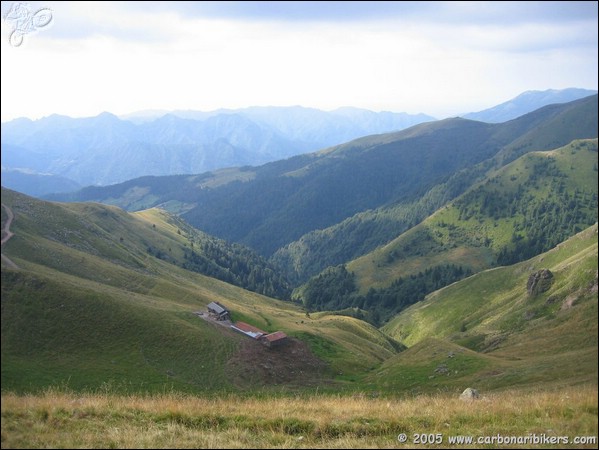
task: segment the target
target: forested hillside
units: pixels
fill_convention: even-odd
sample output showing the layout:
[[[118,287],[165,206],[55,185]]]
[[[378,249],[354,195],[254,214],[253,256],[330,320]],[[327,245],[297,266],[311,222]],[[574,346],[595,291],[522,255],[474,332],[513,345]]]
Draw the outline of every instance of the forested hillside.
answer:
[[[297,282],[303,282],[327,267],[346,263],[387,243],[409,229],[464,192],[477,182],[483,181],[492,172],[528,152],[538,150],[550,150],[569,143],[575,138],[597,138],[597,95],[565,105],[552,105],[501,125],[497,132],[504,136],[520,136],[489,159],[458,171],[412,201],[400,197],[390,204],[357,214],[333,226],[308,233],[277,251],[272,259],[278,266],[283,267],[289,277]]]
[[[327,270],[307,282],[296,294],[309,309],[340,309],[355,307],[368,311],[371,322],[378,323],[423,298],[429,293],[473,273],[489,267],[512,264],[532,257],[547,250],[597,221],[597,139],[577,141],[554,151],[529,153],[493,173],[454,201],[390,243],[343,266]]]
[[[162,178],[143,178],[104,188],[87,188],[74,195],[52,197],[57,200],[95,200],[117,205],[133,211],[158,205],[179,214],[192,225],[224,239],[245,244],[268,257],[287,245],[300,241],[276,256],[276,261],[286,269],[292,278],[303,280],[328,266],[344,263],[394,238],[485,177],[488,171],[501,166],[530,151],[553,149],[579,138],[595,138],[597,134],[597,95],[569,103],[549,106],[506,123],[488,124],[460,119],[451,119],[419,125],[397,133],[367,137],[313,154],[300,156],[254,168],[247,167],[197,175]]]

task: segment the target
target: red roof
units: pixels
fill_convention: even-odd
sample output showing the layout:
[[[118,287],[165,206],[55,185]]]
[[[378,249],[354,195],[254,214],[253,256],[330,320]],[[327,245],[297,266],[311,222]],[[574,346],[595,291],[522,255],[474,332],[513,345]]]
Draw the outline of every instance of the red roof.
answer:
[[[287,336],[284,332],[280,331],[275,332],[264,336],[261,338],[265,339],[270,342],[279,341],[279,340],[287,338]]]
[[[266,332],[255,327],[244,322],[239,321],[234,324],[235,327],[244,332],[260,333],[264,335],[268,334]]]

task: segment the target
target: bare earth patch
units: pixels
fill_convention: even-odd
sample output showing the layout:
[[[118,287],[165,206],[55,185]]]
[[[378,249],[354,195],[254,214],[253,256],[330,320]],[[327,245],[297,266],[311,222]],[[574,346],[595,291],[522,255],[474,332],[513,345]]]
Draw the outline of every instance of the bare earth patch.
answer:
[[[233,384],[241,388],[253,386],[275,386],[284,385],[289,387],[296,386],[315,386],[331,383],[331,373],[327,364],[315,356],[304,342],[294,338],[289,338],[287,343],[279,347],[270,349],[257,341],[248,338],[242,342],[237,352],[228,361],[226,367],[227,376]]]

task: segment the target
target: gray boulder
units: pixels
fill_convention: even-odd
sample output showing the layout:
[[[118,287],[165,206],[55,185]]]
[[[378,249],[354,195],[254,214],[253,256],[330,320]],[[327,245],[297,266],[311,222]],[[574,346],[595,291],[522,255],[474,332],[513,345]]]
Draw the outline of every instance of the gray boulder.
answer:
[[[542,269],[530,275],[527,282],[527,291],[530,296],[533,296],[546,291],[551,287],[553,276],[552,272],[548,269]]]
[[[466,388],[462,393],[459,398],[462,400],[467,401],[472,401],[480,398],[478,390],[470,388]]]

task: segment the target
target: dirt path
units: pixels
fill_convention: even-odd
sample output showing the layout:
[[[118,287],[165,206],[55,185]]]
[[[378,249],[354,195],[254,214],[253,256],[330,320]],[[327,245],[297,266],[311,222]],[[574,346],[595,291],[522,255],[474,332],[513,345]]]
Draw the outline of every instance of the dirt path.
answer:
[[[7,214],[7,220],[3,227],[2,232],[1,246],[3,247],[6,242],[15,234],[10,231],[10,226],[14,218],[14,215],[12,211],[9,207],[2,203],[1,205],[5,210]],[[0,254],[2,262],[3,262],[9,267],[16,269],[18,269],[18,266],[2,253]]]

